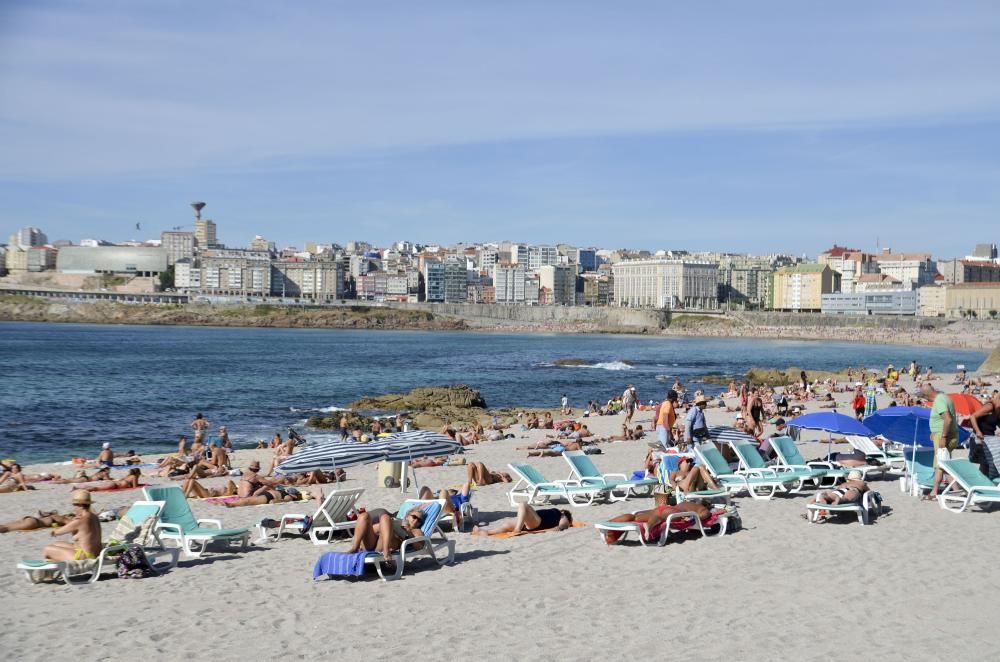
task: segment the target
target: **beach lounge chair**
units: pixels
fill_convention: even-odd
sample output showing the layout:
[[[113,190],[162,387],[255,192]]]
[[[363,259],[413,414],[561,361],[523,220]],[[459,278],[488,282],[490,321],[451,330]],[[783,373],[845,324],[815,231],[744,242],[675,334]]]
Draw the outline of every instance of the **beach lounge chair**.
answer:
[[[277,529],[266,529],[260,526],[261,540],[278,541],[287,533],[298,535],[307,534],[314,545],[322,545],[334,542],[333,532],[354,529],[355,520],[347,520],[347,515],[354,507],[360,496],[364,491],[363,487],[347,490],[335,490],[328,494],[312,516],[309,528],[305,531],[306,514],[287,513],[282,516]]]
[[[454,562],[455,550],[455,542],[448,539],[439,525],[444,505],[444,499],[433,500],[407,500],[400,507],[397,516],[402,518],[413,508],[423,508],[427,514],[421,530],[423,535],[408,539],[403,541],[399,550],[388,559],[378,552],[370,552],[364,559],[366,564],[374,565],[379,576],[384,581],[396,580],[402,577],[407,561],[417,557],[429,557],[439,564],[445,563],[450,564]],[[386,574],[387,565],[390,561],[396,568],[390,576]],[[438,558],[437,552],[445,551],[444,561]]]
[[[564,451],[562,455],[570,467],[571,472],[568,478],[577,480],[582,485],[592,485],[605,487],[609,489],[609,496],[612,501],[626,500],[630,495],[637,495],[637,488],[645,495],[651,494],[653,487],[659,482],[654,478],[631,480],[625,474],[617,473],[603,474],[596,466],[589,456],[582,451]]]
[[[820,512],[837,513],[853,513],[857,515],[859,524],[864,525],[870,524],[873,514],[877,515],[881,514],[881,505],[877,502],[874,491],[868,490],[863,494],[860,502],[843,503],[834,505],[814,503],[807,504],[807,512],[809,521],[813,523],[819,521]]]
[[[963,512],[971,505],[989,504],[1000,503],[1000,488],[981,472],[977,466],[966,459],[952,459],[948,460],[939,460],[940,467],[951,479],[950,483],[937,497],[942,508],[954,512]],[[957,492],[961,490],[964,494]]]
[[[591,505],[596,501],[609,499],[610,488],[603,485],[584,485],[574,480],[549,481],[532,465],[525,463],[515,463],[507,465],[518,479],[507,495],[512,506],[525,502],[533,505],[546,503],[550,500],[558,498],[566,500],[574,507],[583,507]]]
[[[206,550],[208,544],[215,542],[225,543],[228,549],[234,543],[239,543],[241,551],[245,551],[249,538],[249,530],[244,528],[224,529],[220,520],[212,519],[195,519],[187,500],[179,486],[148,486],[143,489],[146,498],[153,501],[161,501],[166,503],[159,515],[157,530],[159,538],[163,540],[176,540],[187,555],[199,558]]]
[[[730,491],[721,486],[720,489],[713,489],[685,492],[681,487],[670,480],[670,475],[672,471],[676,470],[677,464],[666,459],[670,456],[664,456],[661,460],[656,469],[657,479],[661,486],[666,487],[670,487],[673,491],[677,502],[689,499],[702,499],[710,501],[717,499],[722,499],[726,505],[731,504]]]
[[[733,494],[746,492],[754,499],[770,500],[777,492],[784,492],[800,485],[801,481],[798,477],[791,476],[783,477],[771,469],[763,470],[742,468],[735,471],[731,470],[728,463],[713,443],[695,444],[695,452],[697,456],[719,484]]]
[[[825,487],[832,486],[841,480],[845,479],[849,471],[829,461],[814,461],[808,462],[803,458],[794,441],[791,437],[774,437],[769,440],[777,458],[776,468],[786,468],[806,472],[812,471],[813,475],[810,480],[816,487]]]
[[[755,445],[748,442],[735,441],[729,443],[739,460],[740,469],[767,473],[771,472],[776,477],[791,479],[796,479],[796,484],[791,488],[791,492],[799,492],[807,483],[813,486],[818,485],[819,480],[826,475],[826,471],[809,468],[795,468],[782,465],[769,466],[757,449]]]
[[[884,466],[880,467],[873,465],[871,469],[859,468],[866,475],[869,470],[891,471],[897,473],[902,472],[905,466],[905,461],[908,456],[904,451],[885,450],[876,445],[872,438],[856,435],[845,435],[845,439],[854,449],[864,453],[867,460],[873,460]]]
[[[918,449],[915,454],[905,456],[905,463],[906,471],[916,487],[913,491],[916,495],[924,492],[928,492],[932,489],[933,485],[934,468],[933,464],[934,458],[934,453],[933,449]],[[901,491],[906,492],[905,479],[900,479]]]
[[[44,560],[24,560],[17,564],[17,569],[23,571],[28,579],[34,583],[42,581],[61,580],[70,586],[79,586],[97,582],[103,571],[115,569],[117,555],[133,543],[143,546],[154,571],[160,572],[176,565],[180,550],[157,550],[147,549],[147,545],[159,542],[155,526],[156,520],[164,506],[163,501],[136,501],[119,521],[105,545],[96,559],[59,562]],[[157,563],[164,556],[168,557],[165,563]]]
[[[671,532],[676,533],[689,530],[697,531],[703,537],[714,537],[724,535],[727,529],[728,519],[728,510],[723,508],[713,510],[710,519],[704,522],[692,513],[673,513],[667,516],[666,521],[658,528],[658,535],[654,538],[650,538],[645,524],[638,522],[619,522],[607,521],[594,524],[595,528],[601,533],[602,537],[607,533],[621,533],[618,543],[625,540],[629,533],[635,533],[643,547],[655,541],[658,547],[666,545]],[[717,526],[715,533],[709,532]]]

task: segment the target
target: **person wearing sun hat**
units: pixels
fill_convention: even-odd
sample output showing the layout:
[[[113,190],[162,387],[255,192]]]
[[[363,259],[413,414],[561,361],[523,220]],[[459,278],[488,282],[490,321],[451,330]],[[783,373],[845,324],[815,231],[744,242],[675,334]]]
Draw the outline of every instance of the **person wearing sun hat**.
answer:
[[[690,444],[695,441],[699,441],[708,437],[708,431],[704,411],[708,401],[704,395],[697,395],[694,400],[694,405],[689,410],[686,416],[685,423],[684,440],[686,444]]]
[[[59,541],[45,547],[42,553],[44,559],[54,561],[74,561],[94,559],[100,554],[102,548],[101,539],[101,528],[98,516],[91,511],[92,498],[90,492],[83,490],[74,490],[71,495],[74,517],[72,521],[60,527],[51,530],[52,537],[69,534],[73,534],[73,542]]]

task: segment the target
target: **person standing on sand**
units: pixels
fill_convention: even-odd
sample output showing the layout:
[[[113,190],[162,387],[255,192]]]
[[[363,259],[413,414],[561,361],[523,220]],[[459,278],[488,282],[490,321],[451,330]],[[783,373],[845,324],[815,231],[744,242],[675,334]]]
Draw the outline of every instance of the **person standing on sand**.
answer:
[[[340,432],[341,436],[341,441],[347,441],[350,435],[348,428],[349,422],[346,414],[342,414],[339,423]]]
[[[695,396],[694,406],[690,408],[687,414],[685,422],[684,441],[688,445],[708,437],[708,431],[704,411],[707,405],[707,398],[703,395]]]
[[[936,499],[940,483],[943,478],[943,471],[940,467],[940,459],[950,459],[951,453],[957,446],[959,433],[954,402],[945,393],[939,392],[928,382],[922,386],[922,392],[927,402],[932,403],[929,426],[935,450],[934,459],[934,473],[932,489],[926,498],[930,500]]]
[[[625,413],[624,425],[629,425],[637,405],[637,397],[634,385],[629,384],[622,395],[622,408]]]
[[[202,441],[206,431],[210,424],[203,416],[203,414],[199,412],[191,423],[191,427],[194,432],[194,438],[195,442]]]
[[[569,409],[567,394],[563,394],[561,398],[561,412],[563,415],[567,415],[571,413]]]
[[[666,400],[660,404],[655,414],[654,421],[657,438],[661,445],[665,448],[675,445],[674,428],[677,418],[676,404],[679,398],[678,394],[675,390],[669,389]]]

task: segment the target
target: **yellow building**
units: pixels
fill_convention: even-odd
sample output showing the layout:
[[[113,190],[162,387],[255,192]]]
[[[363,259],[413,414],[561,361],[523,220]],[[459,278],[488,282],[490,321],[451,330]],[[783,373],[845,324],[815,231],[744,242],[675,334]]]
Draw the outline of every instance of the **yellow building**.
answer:
[[[820,312],[822,305],[822,295],[839,291],[840,275],[825,264],[800,264],[795,266],[783,267],[775,272],[772,290],[773,311]]]
[[[945,316],[951,318],[960,318],[970,316],[970,311],[976,319],[994,319],[1000,316],[1000,283],[967,283],[945,286]]]

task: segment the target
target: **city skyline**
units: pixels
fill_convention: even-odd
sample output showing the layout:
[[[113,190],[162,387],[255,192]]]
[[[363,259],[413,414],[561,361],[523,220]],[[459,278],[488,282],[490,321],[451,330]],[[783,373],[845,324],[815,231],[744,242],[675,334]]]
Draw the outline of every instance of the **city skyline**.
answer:
[[[930,3],[867,5],[848,14],[834,8],[773,2],[719,12],[638,3],[627,14],[595,4],[507,5],[503,8],[437,3],[416,11],[406,5],[285,7],[175,4],[137,9],[127,4],[10,4],[0,10],[0,86],[18,93],[0,95],[0,224],[43,227],[53,239],[149,240],[165,229],[194,223],[187,201],[204,198],[224,244],[245,245],[258,233],[287,246],[359,238],[383,245],[405,238],[424,243],[482,242],[504,238],[538,244],[814,255],[837,242],[874,253],[878,245],[954,258],[990,236],[1000,208],[1000,88],[990,67],[1000,53],[1000,13],[989,2],[944,8]]]

